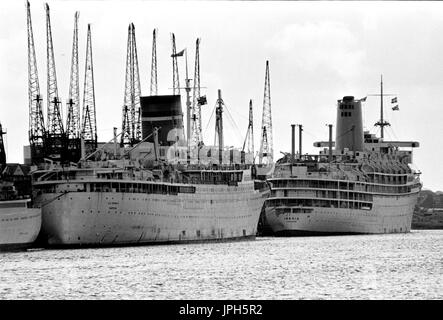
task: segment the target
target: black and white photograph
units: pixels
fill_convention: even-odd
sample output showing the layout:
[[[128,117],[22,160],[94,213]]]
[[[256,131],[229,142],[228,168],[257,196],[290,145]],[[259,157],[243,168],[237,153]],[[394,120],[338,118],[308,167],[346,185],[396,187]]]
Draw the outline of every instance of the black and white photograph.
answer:
[[[326,300],[443,300],[443,160],[443,1],[270,1],[38,0],[0,1],[0,300],[111,300],[176,301],[166,310],[176,319],[272,316],[265,301]]]

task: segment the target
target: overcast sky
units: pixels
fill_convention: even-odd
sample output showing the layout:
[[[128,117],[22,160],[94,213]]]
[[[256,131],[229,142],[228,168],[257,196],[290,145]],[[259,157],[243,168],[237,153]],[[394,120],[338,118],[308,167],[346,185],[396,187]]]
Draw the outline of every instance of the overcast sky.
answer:
[[[121,128],[121,111],[124,95],[124,82],[128,25],[132,22],[135,26],[141,81],[142,95],[149,95],[152,35],[152,29],[158,28],[157,52],[158,60],[159,94],[172,94],[172,74],[170,33],[175,32],[178,51],[187,47],[189,71],[193,76],[196,37],[201,37],[200,57],[202,93],[208,96],[208,105],[203,106],[202,118],[205,144],[213,144],[214,118],[208,123],[216,101],[217,89],[221,89],[226,106],[235,124],[225,112],[226,144],[241,147],[247,130],[249,99],[253,99],[256,149],[258,151],[264,88],[265,61],[270,60],[271,95],[275,160],[281,156],[280,151],[290,151],[290,124],[304,124],[303,152],[319,153],[312,145],[314,141],[328,140],[327,123],[336,123],[336,100],[350,94],[358,98],[380,92],[380,75],[384,74],[384,92],[397,94],[400,110],[392,112],[389,98],[385,99],[386,117],[392,126],[386,129],[385,140],[411,140],[420,142],[420,148],[414,150],[414,165],[421,171],[425,189],[443,190],[443,41],[443,2],[313,2],[161,1],[60,1],[49,1],[59,94],[64,103],[68,96],[74,13],[80,11],[79,31],[80,85],[82,92],[83,84],[87,24],[91,22],[98,134],[100,142],[111,140],[113,126]],[[27,41],[25,1],[0,1],[0,121],[6,131],[7,162],[23,162],[23,145],[28,144]],[[46,45],[44,1],[30,0],[41,92],[46,100]],[[379,128],[373,126],[379,117],[380,98],[369,97],[364,105],[364,128],[379,135]],[[184,59],[179,58],[181,85],[185,84]],[[66,108],[63,103],[64,122]]]

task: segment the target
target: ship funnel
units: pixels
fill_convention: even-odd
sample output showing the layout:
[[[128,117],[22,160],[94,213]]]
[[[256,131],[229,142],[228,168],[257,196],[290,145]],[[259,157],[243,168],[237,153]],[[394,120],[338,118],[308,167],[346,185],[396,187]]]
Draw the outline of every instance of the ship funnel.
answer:
[[[170,146],[176,143],[178,139],[183,139],[183,115],[180,97],[179,95],[158,95],[156,96],[148,96],[140,97],[142,116],[142,136],[144,140],[148,135],[153,135],[145,141],[154,143],[154,134],[155,128],[161,127],[158,133],[158,139],[161,146]]]
[[[345,96],[342,100],[338,100],[337,108],[336,143],[336,150],[343,150],[346,148],[352,151],[363,151],[364,143],[362,117],[361,100],[355,100],[353,96]]]

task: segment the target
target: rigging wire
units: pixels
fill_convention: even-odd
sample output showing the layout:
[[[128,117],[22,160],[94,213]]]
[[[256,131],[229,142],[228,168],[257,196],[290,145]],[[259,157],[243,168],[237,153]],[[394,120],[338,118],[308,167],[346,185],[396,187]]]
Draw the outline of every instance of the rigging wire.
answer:
[[[228,118],[232,123],[234,125],[234,129],[238,130],[237,131],[237,135],[236,138],[239,139],[241,139],[242,134],[241,133],[229,110],[229,109],[226,105],[225,103],[225,110],[228,112],[226,112],[228,116]],[[240,143],[241,145],[241,140]]]
[[[242,114],[238,112],[234,109],[231,111],[234,113],[239,117],[243,118],[245,120],[249,120],[249,115],[246,117]]]
[[[217,105],[214,105],[214,107],[212,111],[211,115],[207,123],[207,125],[203,133],[203,135],[206,135],[207,129],[208,129],[212,118],[215,113],[215,112]]]
[[[352,128],[348,130],[339,136],[335,138],[337,139],[336,140],[341,137],[347,134],[352,131],[353,131],[353,128]]]
[[[396,140],[399,140],[393,128],[396,122],[395,116],[393,116],[394,112],[392,110],[390,113],[390,118],[393,119],[393,125],[389,127],[392,132],[393,135]]]
[[[235,136],[238,141],[237,142],[241,144],[244,143],[240,140],[242,139],[242,134],[241,134],[239,129],[230,112],[230,110],[225,103],[223,103],[225,108],[224,109],[225,112],[226,110],[227,118],[231,124],[232,122],[232,127],[237,131]],[[204,130],[203,135],[206,135],[208,129],[211,123],[211,121],[215,113],[215,111],[217,107],[217,103],[215,104],[210,117]],[[215,135],[214,138],[215,140]]]
[[[377,137],[380,132],[380,127],[374,125],[374,127],[376,127],[377,128],[375,134]]]
[[[314,135],[316,134],[311,133],[304,128],[306,127],[303,127],[303,132],[307,133],[309,135],[314,138],[318,140],[319,139],[318,136]]]

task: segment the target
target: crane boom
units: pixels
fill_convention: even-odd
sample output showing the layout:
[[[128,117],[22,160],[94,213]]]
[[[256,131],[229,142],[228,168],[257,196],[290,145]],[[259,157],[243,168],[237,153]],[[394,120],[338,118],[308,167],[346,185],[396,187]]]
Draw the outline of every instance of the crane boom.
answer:
[[[135,27],[133,23],[131,23],[128,28],[127,56],[126,63],[125,88],[124,104],[122,111],[122,127],[121,146],[132,146],[141,141],[141,122],[140,99],[141,92],[140,87],[140,82],[138,62],[135,35]]]
[[[67,103],[67,115],[66,134],[68,139],[70,140],[79,138],[80,130],[80,113],[79,102],[80,98],[79,85],[79,73],[78,50],[78,24],[79,12],[77,11],[74,17],[74,24],[73,43],[72,50],[71,71],[70,76],[69,97]]]
[[[250,100],[249,105],[249,118],[248,127],[245,139],[243,146],[242,151],[245,151],[245,147],[247,146],[247,152],[250,153],[254,154],[254,144],[253,125],[253,113],[252,100]]]
[[[180,85],[179,80],[178,63],[177,59],[178,55],[176,51],[176,46],[175,37],[174,33],[171,34],[172,48],[172,56],[171,54],[173,65],[173,95],[180,95]],[[183,54],[181,51],[179,54]]]
[[[38,163],[44,156],[44,146],[45,128],[42,103],[42,98],[40,91],[38,73],[36,59],[34,40],[33,35],[31,14],[29,1],[27,1],[27,27],[28,49],[28,89],[29,111],[29,140],[31,152],[31,158],[33,163]]]
[[[60,109],[61,102],[58,94],[58,90],[56,72],[56,66],[55,61],[51,27],[50,16],[50,10],[48,5],[46,2],[45,6],[46,12],[46,20],[47,42],[47,105],[48,109],[47,118],[47,130],[49,134],[63,135],[64,133],[63,126]]]
[[[92,46],[91,27],[88,23],[87,37],[87,41],[84,86],[83,100],[82,121],[82,137],[85,143],[86,151],[86,155],[94,152],[97,147],[97,135],[96,114],[95,95],[94,80],[93,69]]]
[[[264,90],[263,110],[262,119],[262,127],[261,142],[259,156],[259,164],[266,162],[267,165],[273,163],[273,148],[272,125],[271,107],[270,86],[269,61],[266,61],[265,83]]]
[[[199,53],[200,41],[200,37],[196,41],[195,65],[194,78],[193,94],[192,115],[191,113],[192,121],[192,140],[193,145],[198,146],[203,144],[202,130],[201,107],[202,105],[206,104],[206,97],[201,97],[200,88],[200,57]]]
[[[157,58],[156,43],[157,29],[154,29],[153,32],[152,52],[151,71],[150,93],[151,96],[156,95],[158,94],[157,75]]]

